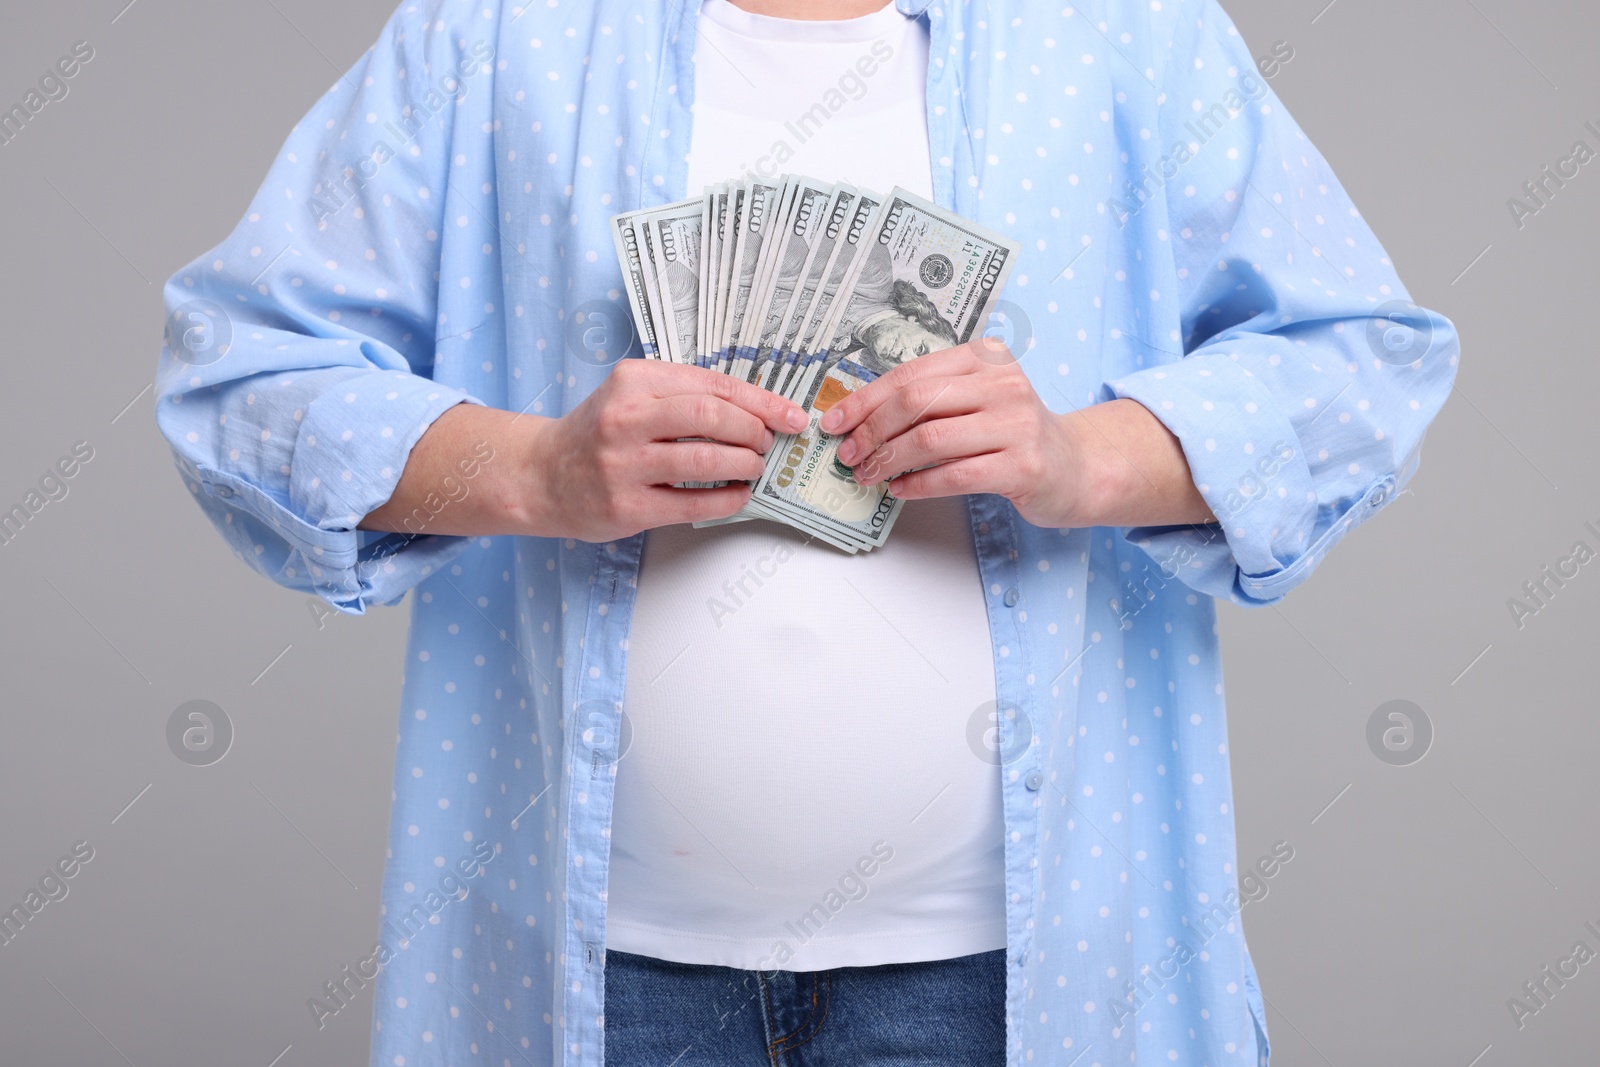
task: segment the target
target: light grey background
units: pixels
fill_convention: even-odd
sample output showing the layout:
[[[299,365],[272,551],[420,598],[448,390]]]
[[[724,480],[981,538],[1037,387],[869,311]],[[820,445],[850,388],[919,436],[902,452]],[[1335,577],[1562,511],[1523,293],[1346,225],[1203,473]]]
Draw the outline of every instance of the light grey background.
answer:
[[[265,582],[237,563],[188,498],[153,422],[149,388],[162,330],[161,282],[233,227],[290,127],[376,37],[391,0],[54,0],[46,5],[7,0],[0,40],[0,104],[10,107],[76,40],[89,39],[97,56],[0,156],[0,307],[6,327],[0,510],[11,507],[79,439],[96,456],[0,556],[5,621],[3,746],[0,759],[0,900],[8,909],[78,839],[96,855],[16,941],[0,948],[0,1060],[9,1065],[365,1064],[370,1003],[315,1028],[305,1000],[373,938],[382,870],[405,610],[317,621],[304,598]],[[1595,638],[1600,561],[1589,565],[1519,631],[1505,602],[1600,522],[1594,333],[1599,160],[1518,231],[1505,201],[1581,138],[1600,150],[1594,7],[1571,1],[1530,6],[1503,0],[1234,0],[1226,4],[1257,56],[1286,40],[1297,54],[1272,83],[1360,205],[1419,301],[1452,317],[1464,339],[1458,389],[1431,431],[1413,490],[1349,540],[1279,609],[1222,609],[1241,862],[1289,840],[1296,855],[1244,918],[1269,1005],[1276,1067],[1592,1063],[1600,1028],[1600,962],[1589,965],[1519,1031],[1505,1001],[1600,924]],[[164,724],[177,705],[201,697],[223,705],[238,731],[231,752],[213,767],[187,767],[167,749]],[[1386,766],[1367,746],[1366,720],[1393,698],[1415,700],[1437,731],[1430,753],[1411,767]]]

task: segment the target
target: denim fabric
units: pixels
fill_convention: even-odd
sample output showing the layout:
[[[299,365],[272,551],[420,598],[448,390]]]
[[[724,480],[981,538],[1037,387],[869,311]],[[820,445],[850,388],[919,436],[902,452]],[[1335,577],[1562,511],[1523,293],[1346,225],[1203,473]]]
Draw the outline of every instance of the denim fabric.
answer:
[[[803,972],[752,970],[678,963],[611,949],[605,955],[604,1067],[911,1067],[998,1067],[1005,1062],[1006,951],[998,949],[951,959]]]

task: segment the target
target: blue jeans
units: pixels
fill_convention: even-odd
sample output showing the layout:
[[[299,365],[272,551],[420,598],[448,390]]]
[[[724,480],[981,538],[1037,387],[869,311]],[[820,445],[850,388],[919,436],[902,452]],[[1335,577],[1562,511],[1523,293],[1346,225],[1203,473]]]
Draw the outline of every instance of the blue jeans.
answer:
[[[746,970],[671,962],[612,949],[604,957],[605,1067],[1000,1067],[1005,1063],[1005,1017],[1006,955],[1003,949],[943,960],[803,972]]]

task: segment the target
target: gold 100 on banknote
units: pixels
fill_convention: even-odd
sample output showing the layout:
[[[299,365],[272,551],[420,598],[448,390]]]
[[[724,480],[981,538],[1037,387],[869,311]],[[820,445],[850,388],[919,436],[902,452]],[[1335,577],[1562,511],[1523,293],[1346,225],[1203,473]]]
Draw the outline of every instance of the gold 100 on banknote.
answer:
[[[612,219],[613,236],[635,324],[647,357],[694,365],[736,377],[799,402],[811,420],[805,430],[776,441],[746,507],[723,523],[760,517],[786,523],[850,553],[883,545],[902,506],[886,485],[862,486],[836,455],[838,439],[820,431],[820,417],[844,397],[909,359],[964,343],[981,332],[1003,288],[1020,245],[898,187],[887,195],[799,176],[720,183],[694,199],[618,215]]]

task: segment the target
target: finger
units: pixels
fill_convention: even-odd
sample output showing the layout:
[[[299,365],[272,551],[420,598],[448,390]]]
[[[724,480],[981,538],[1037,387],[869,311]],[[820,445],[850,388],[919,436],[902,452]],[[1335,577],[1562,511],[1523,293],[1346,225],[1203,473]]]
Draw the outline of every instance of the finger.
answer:
[[[936,419],[919,423],[904,433],[892,439],[854,467],[855,479],[863,485],[872,485],[912,470],[1001,450],[1006,446],[1011,430],[1000,421],[983,414],[970,414],[952,418]]]
[[[902,435],[922,421],[972,413],[983,409],[985,397],[982,379],[972,374],[959,377],[925,378],[908,384],[888,398],[839,445],[838,454],[841,462],[852,464],[863,460],[879,449],[884,443]]]
[[[821,427],[824,432],[832,434],[848,433],[890,397],[912,382],[933,377],[945,377],[970,373],[977,368],[975,359],[966,346],[957,347],[930,353],[902,363],[883,376],[857,390],[833,406],[823,417]]]
[[[750,449],[706,441],[684,441],[649,445],[644,451],[639,470],[640,482],[652,486],[673,486],[683,482],[705,482],[739,480],[753,480],[759,477],[765,468],[765,457]]]
[[[734,514],[750,499],[751,487],[743,483],[734,483],[723,487],[698,489],[652,487],[647,489],[644,507],[646,516],[645,528],[726,518]]]
[[[734,404],[755,416],[775,432],[792,433],[803,429],[809,421],[803,409],[793,401],[749,383],[706,368],[679,364],[661,363],[662,372],[653,383],[657,397],[686,394],[706,394]]]
[[[664,442],[687,437],[701,437],[763,453],[771,446],[774,436],[757,416],[734,404],[709,394],[677,394],[664,397],[653,404],[645,428],[650,440]]]
[[[904,500],[919,499],[997,492],[1004,481],[1006,470],[1004,454],[997,452],[964,458],[925,469],[907,473],[893,479],[888,485],[891,496]]]

